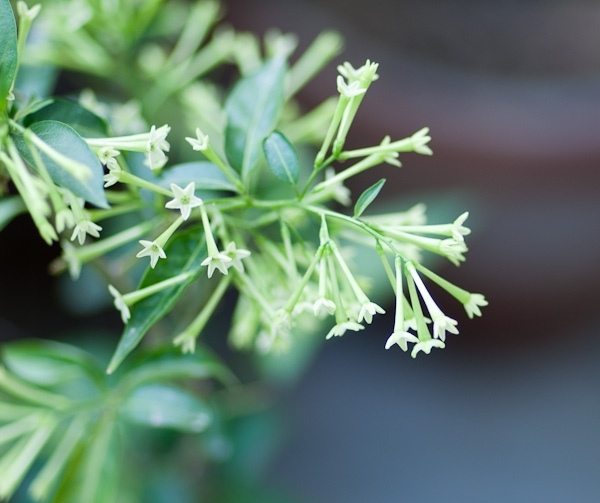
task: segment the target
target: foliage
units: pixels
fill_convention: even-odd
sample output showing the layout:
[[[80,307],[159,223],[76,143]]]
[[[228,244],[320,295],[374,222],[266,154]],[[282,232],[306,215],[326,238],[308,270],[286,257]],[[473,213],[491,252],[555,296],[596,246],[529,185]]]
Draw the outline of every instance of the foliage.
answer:
[[[35,501],[140,501],[140,485],[119,476],[119,468],[135,448],[137,427],[174,430],[209,439],[219,438],[227,411],[217,396],[237,397],[235,374],[199,341],[226,298],[235,304],[228,329],[220,328],[233,349],[271,356],[296,351],[305,337],[329,338],[362,329],[385,310],[372,300],[362,278],[355,274],[351,250],[364,245],[379,261],[396,299],[394,328],[386,343],[415,355],[445,346],[446,332],[458,334],[457,322],[441,312],[422,279],[435,283],[462,303],[469,317],[478,316],[486,298],[451,284],[423,265],[422,253],[433,253],[457,265],[464,260],[467,212],[448,224],[428,225],[422,204],[401,212],[377,214],[369,210],[384,186],[385,178],[362,192],[350,214],[343,208],[352,202],[344,181],[384,162],[398,168],[401,151],[430,155],[428,128],[395,142],[386,136],[377,146],[346,150],[346,138],[366,91],[377,78],[378,64],[368,61],[357,69],[348,63],[338,66],[337,96],[303,114],[294,99],[296,92],[341,50],[340,36],[326,31],[292,64],[296,38],[273,31],[266,35],[263,50],[256,36],[219,27],[220,6],[211,0],[188,4],[151,0],[129,2],[59,1],[29,8],[22,2],[17,3],[18,29],[9,0],[0,0],[0,224],[4,226],[19,213],[28,212],[46,243],[59,242],[63,254],[51,266],[55,273],[69,272],[74,280],[91,264],[102,271],[125,328],[106,368],[84,350],[53,341],[27,340],[4,345],[0,373],[0,498],[9,498],[31,470],[30,495]],[[66,72],[76,72],[83,87],[67,97],[53,97],[53,82]],[[229,85],[224,67],[237,69],[241,77]],[[211,461],[210,449],[203,453],[204,462]],[[138,274],[140,260],[146,271]]]

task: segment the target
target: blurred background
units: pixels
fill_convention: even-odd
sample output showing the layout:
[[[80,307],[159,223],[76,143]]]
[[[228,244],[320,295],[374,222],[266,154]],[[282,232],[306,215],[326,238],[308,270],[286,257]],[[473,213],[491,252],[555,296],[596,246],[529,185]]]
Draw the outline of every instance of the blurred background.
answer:
[[[366,96],[349,138],[355,148],[379,142],[385,134],[401,139],[424,126],[431,127],[433,157],[403,156],[400,171],[381,166],[355,182],[361,186],[385,176],[388,181],[382,194],[395,204],[425,201],[434,217],[448,222],[463,211],[470,210],[467,261],[457,269],[451,265],[438,269],[445,277],[470,290],[484,293],[490,303],[480,319],[470,321],[451,300],[443,309],[459,320],[460,336],[452,337],[445,350],[413,360],[396,348],[385,351],[383,347],[391,329],[391,317],[372,326],[370,330],[328,342],[303,379],[285,395],[286,443],[269,470],[271,480],[310,502],[508,502],[597,502],[600,497],[600,431],[598,302],[600,271],[600,29],[600,2],[376,0],[329,0],[261,1],[228,0],[226,16],[235,27],[261,33],[274,26],[297,34],[304,46],[323,29],[335,28],[344,35],[347,47],[337,63],[347,60],[357,67],[369,58],[379,63],[380,78]],[[300,95],[307,107],[334,93],[335,68],[333,64]]]

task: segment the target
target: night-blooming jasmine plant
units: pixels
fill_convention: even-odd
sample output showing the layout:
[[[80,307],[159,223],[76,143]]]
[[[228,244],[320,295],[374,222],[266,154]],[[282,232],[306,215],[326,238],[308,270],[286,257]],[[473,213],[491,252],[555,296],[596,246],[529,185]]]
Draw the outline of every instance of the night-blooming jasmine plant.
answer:
[[[355,335],[394,308],[394,326],[375,336],[387,350],[396,346],[413,357],[445,346],[447,334],[458,334],[458,320],[444,313],[429,286],[447,293],[462,305],[469,319],[480,315],[486,297],[458,287],[431,270],[428,254],[457,265],[465,261],[468,211],[451,217],[449,223],[428,224],[424,204],[381,212],[376,201],[385,184],[385,177],[359,194],[352,194],[347,181],[368,170],[397,170],[403,153],[431,156],[429,128],[423,127],[405,138],[384,137],[377,145],[350,145],[349,134],[367,93],[376,92],[379,64],[369,60],[359,65],[343,62],[330,86],[334,97],[307,111],[295,99],[297,92],[341,51],[341,36],[329,31],[322,34],[292,63],[297,37],[271,30],[263,39],[225,27],[214,30],[223,12],[215,0],[193,2],[71,0],[31,6],[18,1],[16,17],[9,0],[0,0],[0,228],[22,213],[28,214],[42,239],[56,254],[49,268],[53,274],[68,272],[73,280],[69,304],[86,304],[82,311],[96,314],[111,306],[106,324],[92,321],[93,357],[78,347],[47,340],[7,344],[0,357],[0,500],[12,499],[23,480],[29,480],[32,500],[62,503],[140,501],[174,484],[163,465],[148,468],[145,459],[171,449],[178,454],[164,458],[187,460],[193,451],[203,467],[234,460],[237,418],[262,408],[265,395],[246,383],[264,379],[272,362],[305,361],[314,342]],[[199,440],[178,442],[168,435],[144,451],[130,445],[147,439],[138,427],[201,435]],[[198,495],[181,497],[190,501],[214,501],[214,494],[237,495],[210,486],[230,477],[200,475]],[[208,347],[212,345],[246,357],[242,382]],[[50,96],[65,69],[86,83],[63,97]],[[115,338],[107,327],[122,327]],[[107,348],[112,357],[100,364]]]

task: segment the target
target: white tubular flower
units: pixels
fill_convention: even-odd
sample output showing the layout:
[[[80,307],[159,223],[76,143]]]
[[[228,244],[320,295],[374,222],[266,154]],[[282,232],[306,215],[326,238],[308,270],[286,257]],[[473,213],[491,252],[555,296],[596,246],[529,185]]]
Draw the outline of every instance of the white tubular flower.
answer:
[[[121,167],[115,162],[114,166],[109,167],[109,172],[103,176],[104,184],[105,188],[112,186],[119,182],[122,171]]]
[[[106,146],[99,149],[97,155],[101,163],[105,165],[109,170],[120,169],[117,160],[116,162],[116,157],[120,155],[120,152],[116,149],[110,146]]]
[[[395,292],[396,296],[395,307],[395,319],[393,332],[386,342],[385,348],[388,349],[396,343],[405,353],[408,349],[408,343],[416,343],[420,340],[416,336],[406,331],[405,325],[410,320],[405,320],[404,313],[403,275],[402,270],[401,258],[398,255],[395,259]],[[416,330],[416,322],[413,329]]]
[[[240,272],[244,272],[244,268],[242,260],[250,256],[251,252],[247,250],[243,249],[237,249],[235,242],[232,241],[228,244],[223,252],[226,255],[231,258],[231,262],[227,264],[227,268],[233,267]]]
[[[39,3],[30,8],[27,5],[24,1],[18,1],[17,4],[17,11],[20,18],[26,18],[30,23],[36,18],[40,11],[42,6]]]
[[[468,300],[464,303],[464,307],[467,314],[471,319],[475,316],[481,316],[480,306],[483,307],[488,305],[488,302],[482,294],[471,293]]]
[[[208,135],[203,134],[199,128],[196,128],[196,138],[186,137],[185,140],[192,146],[193,150],[198,151],[203,151],[207,149],[209,143],[209,139]]]
[[[412,263],[408,262],[407,267],[424,302],[431,316],[433,323],[433,334],[435,338],[445,341],[445,332],[447,331],[454,334],[458,334],[457,324],[456,320],[447,317],[440,309],[432,298]]]
[[[337,81],[337,89],[340,94],[341,95],[347,98],[351,98],[365,93],[367,88],[361,88],[359,81],[354,81],[348,84],[344,80],[343,76],[338,74]]]
[[[75,225],[75,217],[72,211],[65,207],[57,212],[55,216],[55,226],[56,230],[60,233],[66,228],[73,228]]]
[[[465,212],[459,216],[451,225],[451,234],[453,239],[457,242],[464,242],[464,236],[470,234],[471,230],[468,228],[462,225],[469,216],[469,212]]]
[[[125,300],[122,295],[114,286],[109,284],[108,287],[109,291],[114,299],[114,305],[116,309],[120,312],[123,323],[126,324],[131,316],[129,308]]]
[[[330,330],[326,337],[327,340],[335,336],[342,336],[347,330],[359,331],[364,329],[364,326],[356,322],[355,322],[349,320],[344,322],[338,323]]]
[[[464,262],[465,258],[463,254],[468,251],[467,247],[464,243],[464,241],[456,241],[451,238],[442,240],[439,244],[440,253],[444,255],[449,261],[458,266],[460,262]]]
[[[211,278],[216,268],[224,275],[227,275],[229,267],[234,260],[227,254],[222,251],[219,251],[214,238],[206,210],[203,204],[200,204],[201,215],[203,224],[207,247],[208,257],[200,264],[208,267],[208,277]]]
[[[429,354],[432,348],[436,347],[441,349],[445,348],[445,344],[441,340],[435,339],[429,339],[427,340],[423,340],[416,343],[412,350],[411,355],[414,359],[420,351],[424,352],[425,354]]]
[[[409,332],[403,331],[394,331],[388,339],[385,346],[385,349],[389,349],[391,347],[396,343],[405,353],[408,349],[408,343],[419,343],[419,339],[414,335]]]
[[[146,157],[145,165],[154,170],[152,171],[161,169],[166,163],[168,159],[165,153],[170,151],[170,144],[165,140],[171,128],[167,125],[164,125],[157,129],[154,125],[151,128],[146,148],[147,159]]]
[[[82,264],[78,256],[77,257],[76,249],[67,241],[63,240],[61,243],[62,251],[62,258],[67,264],[70,276],[74,280],[78,279],[81,272]]]
[[[412,144],[413,150],[415,152],[422,155],[432,155],[433,153],[427,144],[431,141],[431,137],[427,135],[429,134],[429,127],[425,127],[413,134],[410,139]]]
[[[385,310],[375,303],[370,301],[369,301],[362,304],[358,315],[358,320],[359,322],[363,320],[370,324],[374,315],[377,314],[385,314]]]
[[[385,310],[371,301],[360,287],[357,282],[338,249],[337,245],[333,242],[331,242],[330,247],[343,273],[346,278],[357,301],[360,306],[357,318],[359,323],[363,320],[370,324],[372,321],[373,315],[377,313],[384,314]]]
[[[228,275],[228,268],[232,260],[229,256],[221,252],[217,252],[216,254],[210,255],[200,264],[208,267],[208,277],[211,278],[213,274],[215,269],[217,269],[224,275]]]
[[[329,193],[331,194],[331,198],[339,203],[344,206],[349,206],[352,202],[350,189],[344,186],[342,179],[329,187]],[[333,178],[336,174],[334,168],[328,167],[325,171],[325,181]]]
[[[166,259],[166,254],[163,249],[156,241],[140,240],[139,243],[145,248],[136,255],[137,259],[138,258],[149,256],[151,268],[155,268],[155,267],[160,257],[161,258]]]
[[[76,225],[74,229],[73,233],[71,237],[71,242],[78,238],[80,245],[84,244],[87,234],[97,238],[99,237],[99,232],[103,228],[89,220],[80,220]]]
[[[169,185],[174,196],[174,199],[166,203],[165,207],[169,209],[179,209],[185,221],[189,218],[192,208],[201,206],[204,202],[194,194],[195,190],[195,182],[191,182],[183,189],[175,184]]]
[[[336,304],[331,300],[324,297],[320,297],[314,302],[313,307],[313,312],[315,317],[323,317],[327,315],[333,315],[336,310]]]

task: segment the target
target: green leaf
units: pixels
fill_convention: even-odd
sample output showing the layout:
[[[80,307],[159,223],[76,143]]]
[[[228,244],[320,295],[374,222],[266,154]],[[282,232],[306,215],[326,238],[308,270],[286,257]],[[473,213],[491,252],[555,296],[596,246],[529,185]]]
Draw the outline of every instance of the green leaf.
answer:
[[[83,452],[78,456],[72,457],[65,472],[66,476],[52,502],[57,503],[110,503],[118,501],[119,481],[121,475],[120,456],[122,447],[119,443],[119,438],[115,420],[111,414],[106,414],[100,418],[94,432],[88,432]]]
[[[18,377],[30,383],[45,387],[54,386],[62,383],[73,382],[82,377],[88,377],[98,383],[104,382],[104,377],[98,362],[87,353],[73,346],[55,341],[45,340],[29,339],[5,344],[2,348],[2,359],[7,368]]]
[[[14,79],[17,67],[17,34],[15,18],[9,0],[0,0],[0,116],[4,115],[7,109],[7,97]]]
[[[298,184],[299,163],[297,154],[293,146],[285,136],[280,131],[274,131],[263,141],[263,149],[267,163],[270,169],[277,178],[292,185]]]
[[[132,388],[148,382],[187,378],[192,379],[199,379],[216,378],[227,383],[234,383],[236,379],[228,368],[210,351],[205,347],[197,346],[194,353],[183,354],[171,347],[156,350],[141,361],[136,361],[134,367],[121,381],[123,386]]]
[[[375,199],[386,181],[385,179],[381,179],[373,185],[364,191],[358,199],[355,205],[354,212],[354,218],[359,218],[367,208]]]
[[[105,195],[103,184],[103,167],[96,156],[77,132],[67,124],[52,120],[44,120],[33,124],[30,128],[38,137],[59,153],[90,168],[91,176],[84,182],[76,178],[57,163],[44,154],[40,153],[43,161],[52,179],[56,184],[69,190],[78,196],[100,208],[109,208]],[[28,146],[21,135],[17,135],[13,138],[20,153],[29,164],[35,168],[34,162]]]
[[[67,124],[71,127],[80,135],[84,137],[104,137],[108,136],[108,127],[105,121],[87,109],[75,102],[63,99],[54,99],[49,103],[24,118],[23,123],[27,128],[34,123],[46,120],[55,120]]]
[[[187,286],[196,279],[205,267],[200,265],[207,255],[204,234],[201,227],[196,227],[186,232],[177,234],[170,240],[165,248],[167,260],[160,260],[154,269],[148,268],[139,285],[140,289],[189,271],[194,273],[187,281],[159,292],[136,303],[130,310],[131,315],[107,369],[107,373],[112,373],[132,350],[137,346],[150,327],[169,312],[184,292]]]
[[[215,164],[205,161],[198,162],[189,162],[175,165],[164,170],[162,170],[161,174],[157,179],[157,183],[165,188],[169,189],[171,183],[175,183],[181,187],[185,186],[191,182],[195,182],[196,190],[218,190],[238,192],[238,190]]]
[[[232,167],[241,173],[243,180],[259,164],[262,147],[262,142],[274,129],[279,119],[284,99],[284,79],[287,67],[285,60],[281,58],[274,58],[265,63],[257,72],[240,80],[235,86],[226,101],[225,107],[227,118],[227,124],[225,132],[225,148],[227,157]]]
[[[3,196],[0,200],[0,231],[14,219],[19,214],[26,212],[26,207],[22,199],[18,194],[13,196]]]
[[[136,388],[125,400],[119,408],[119,412],[128,420],[146,426],[168,428],[189,432],[201,432],[211,423],[211,412],[209,407],[195,396],[179,388],[163,384],[147,384]]]

